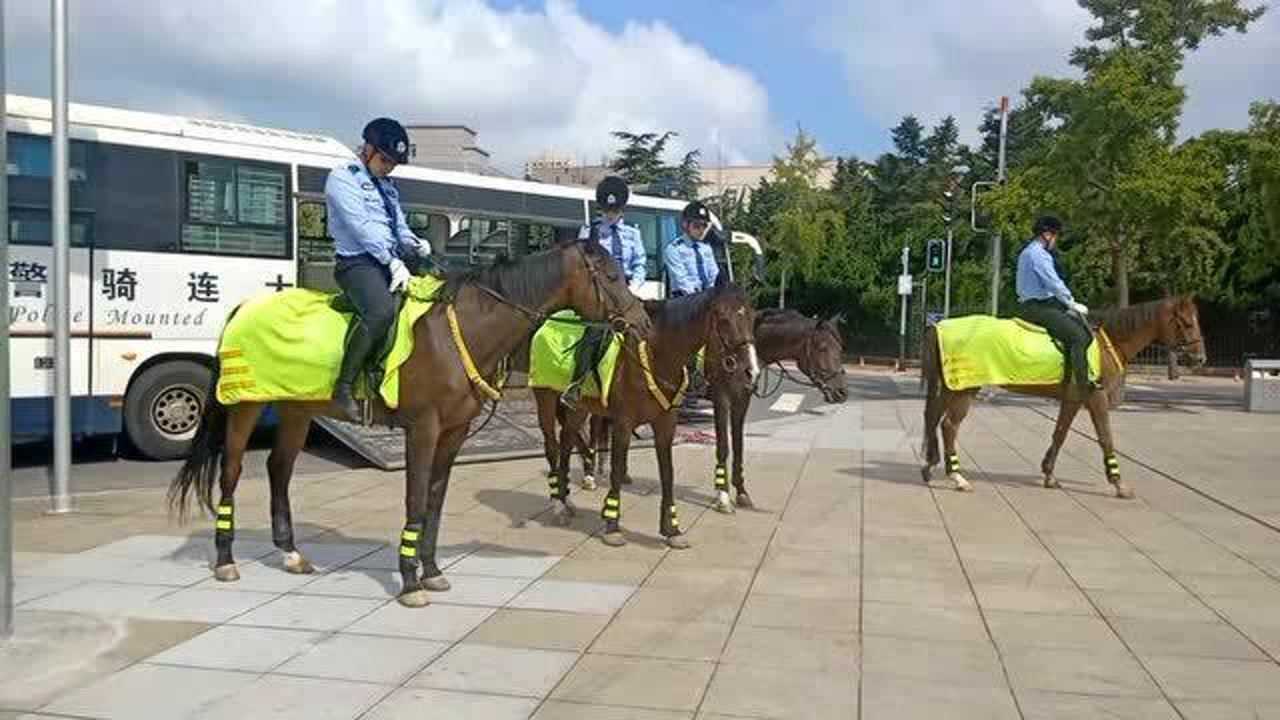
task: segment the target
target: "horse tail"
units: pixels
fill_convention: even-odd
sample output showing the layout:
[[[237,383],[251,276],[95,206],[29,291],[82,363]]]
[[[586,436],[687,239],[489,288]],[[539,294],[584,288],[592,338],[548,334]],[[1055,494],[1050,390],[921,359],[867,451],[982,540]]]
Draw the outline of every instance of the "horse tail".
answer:
[[[180,518],[185,518],[188,513],[190,496],[193,490],[200,505],[210,513],[214,512],[212,489],[218,478],[226,445],[226,435],[228,423],[228,410],[217,398],[217,389],[221,374],[221,364],[218,356],[215,352],[210,382],[206,392],[205,408],[188,457],[172,482],[168,491],[168,503],[171,511],[177,511]],[[236,307],[227,317],[228,324],[240,307]]]

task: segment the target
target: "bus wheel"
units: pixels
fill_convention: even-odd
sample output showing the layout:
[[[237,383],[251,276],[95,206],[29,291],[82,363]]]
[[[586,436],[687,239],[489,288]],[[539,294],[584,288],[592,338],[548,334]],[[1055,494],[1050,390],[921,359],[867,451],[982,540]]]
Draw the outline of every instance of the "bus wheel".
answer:
[[[146,458],[154,460],[171,460],[185,457],[199,426],[211,377],[210,368],[196,362],[183,360],[160,363],[144,371],[130,387],[124,401],[124,425],[131,443]]]

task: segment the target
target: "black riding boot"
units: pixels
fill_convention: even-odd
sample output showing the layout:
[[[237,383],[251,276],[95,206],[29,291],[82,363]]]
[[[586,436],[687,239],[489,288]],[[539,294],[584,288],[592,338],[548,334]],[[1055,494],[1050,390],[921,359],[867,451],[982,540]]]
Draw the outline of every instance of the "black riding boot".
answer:
[[[589,373],[595,371],[599,361],[600,340],[603,333],[594,327],[588,327],[575,349],[573,375],[570,383],[561,396],[561,402],[571,409],[575,408],[581,397],[582,385]]]
[[[372,337],[364,323],[360,319],[355,319],[347,338],[346,347],[338,379],[334,389],[333,400],[348,422],[358,423],[362,421],[360,406],[353,395],[353,385],[361,370],[365,367],[370,353],[378,339]]]

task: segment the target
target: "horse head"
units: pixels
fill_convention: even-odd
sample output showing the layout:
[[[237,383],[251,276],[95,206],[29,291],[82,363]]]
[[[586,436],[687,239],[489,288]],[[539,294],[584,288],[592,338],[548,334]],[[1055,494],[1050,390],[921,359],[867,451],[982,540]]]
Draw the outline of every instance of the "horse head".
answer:
[[[642,336],[647,335],[652,327],[650,318],[640,300],[631,293],[622,270],[616,261],[597,243],[580,242],[575,240],[559,245],[565,265],[565,274],[569,305],[577,309],[585,319],[597,322],[607,320],[620,332],[634,332]]]
[[[1161,324],[1159,334],[1159,341],[1178,355],[1179,360],[1193,367],[1201,367],[1207,362],[1207,355],[1204,340],[1201,332],[1197,305],[1191,295],[1184,295],[1165,302],[1165,311],[1161,313]]]
[[[748,296],[741,288],[732,283],[717,283],[707,317],[707,359],[720,363],[721,369],[732,386],[745,388],[753,385],[760,371],[760,367],[754,339],[755,313]]]
[[[842,334],[839,326],[843,321],[843,314],[838,314],[829,319],[818,319],[811,330],[805,335],[802,348],[796,365],[814,384],[821,392],[825,401],[829,403],[843,403],[848,399],[847,380],[843,359],[844,353]]]

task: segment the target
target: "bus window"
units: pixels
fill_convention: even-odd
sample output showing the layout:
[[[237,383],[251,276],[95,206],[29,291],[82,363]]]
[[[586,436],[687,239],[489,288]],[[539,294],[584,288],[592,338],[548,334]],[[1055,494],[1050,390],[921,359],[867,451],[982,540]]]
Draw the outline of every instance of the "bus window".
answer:
[[[420,211],[406,211],[406,216],[410,230],[419,238],[428,242],[432,249],[432,253],[437,255],[444,254],[449,238],[449,221],[448,216]]]
[[[299,255],[302,263],[320,262],[331,262],[334,258],[334,241],[327,234],[327,210],[325,202],[308,200],[298,202],[298,221]]]
[[[177,154],[169,150],[99,143],[94,149],[90,195],[94,211],[94,246],[99,249],[170,252],[178,250],[181,192],[175,178]]]
[[[463,217],[460,224],[460,231],[449,239],[446,256],[456,261],[461,260],[468,264],[490,264],[501,254],[511,255],[511,223],[506,219]]]
[[[49,138],[21,133],[10,133],[8,137],[8,153],[6,173],[10,176],[50,179],[52,172],[51,149]],[[68,178],[70,182],[85,182],[88,176],[88,144],[80,141],[70,141],[68,147],[69,157]]]
[[[555,227],[548,225],[518,222],[512,224],[512,237],[511,248],[514,257],[519,257],[549,248],[554,244],[557,234]]]
[[[37,209],[11,207],[9,211],[9,240],[16,245],[50,246],[52,232],[50,211],[46,208]],[[91,213],[72,212],[69,233],[71,247],[88,247],[92,241],[93,217]]]
[[[287,185],[285,169],[226,160],[201,159],[185,161],[186,211],[182,231],[182,251],[187,252],[287,258],[291,255],[288,240],[286,207]]]

